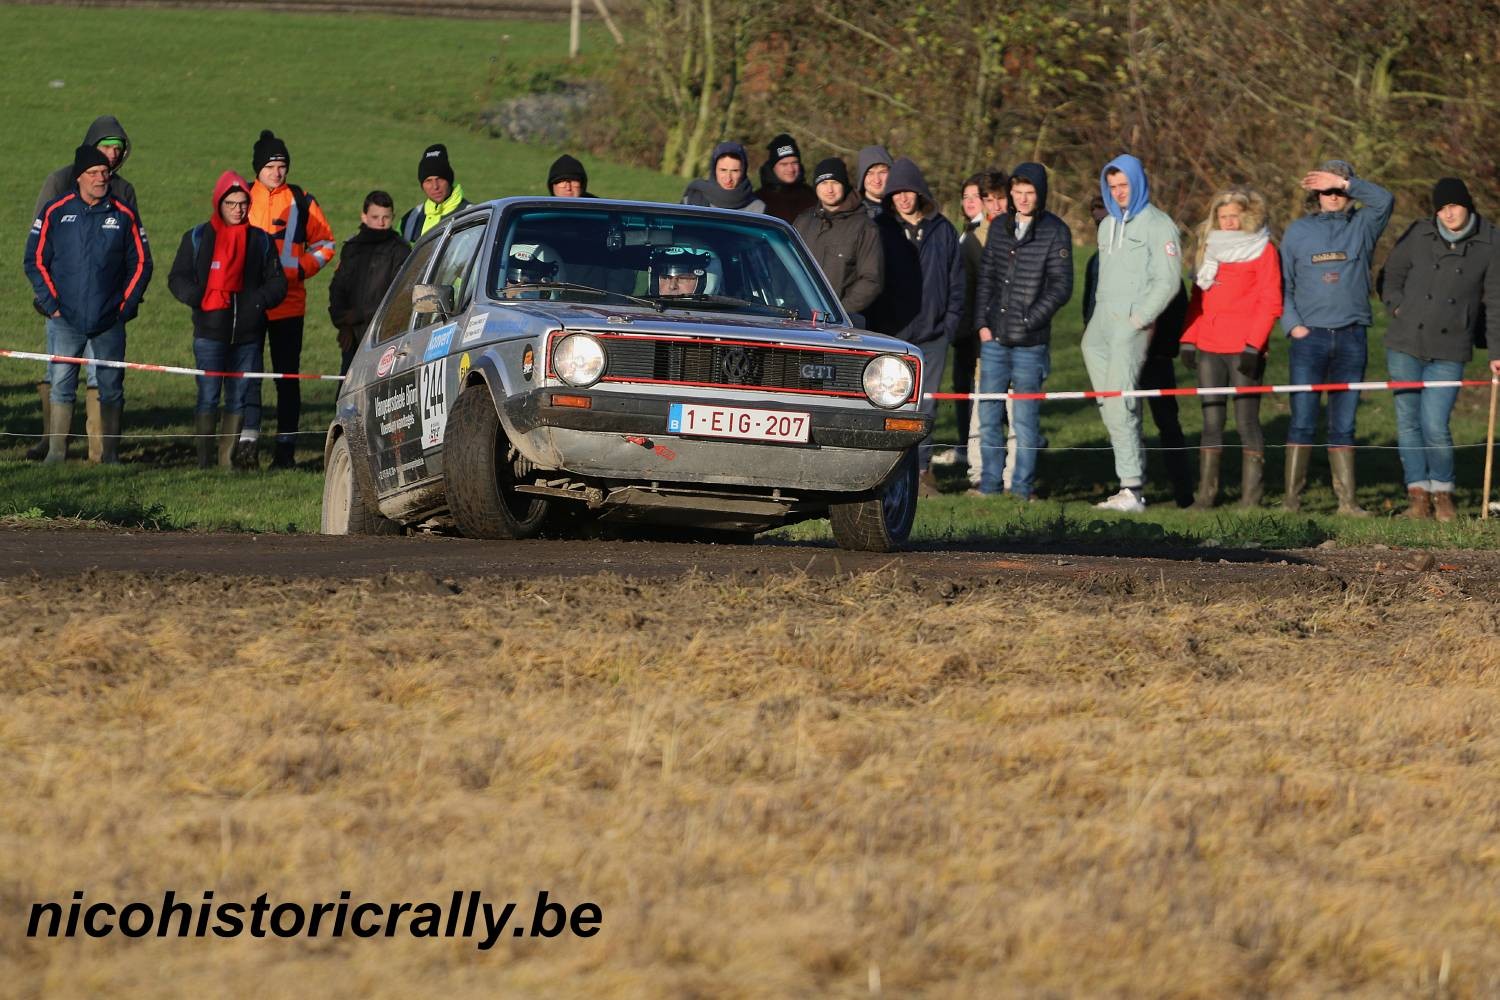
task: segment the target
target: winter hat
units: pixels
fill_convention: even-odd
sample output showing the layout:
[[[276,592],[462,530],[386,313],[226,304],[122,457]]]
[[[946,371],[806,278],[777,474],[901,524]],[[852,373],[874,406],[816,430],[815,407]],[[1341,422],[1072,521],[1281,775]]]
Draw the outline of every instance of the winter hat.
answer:
[[[119,137],[113,136],[109,136],[98,140],[95,146],[107,146],[119,148],[123,148],[125,144],[123,140]]]
[[[455,176],[448,158],[448,153],[444,144],[432,144],[425,150],[419,163],[417,170],[419,184],[431,177],[439,177],[447,181],[450,185],[454,182]]]
[[[555,183],[566,180],[577,180],[586,192],[588,185],[588,176],[586,170],[581,162],[570,155],[564,154],[556,159],[549,169],[547,181],[547,192],[551,194]]]
[[[1463,206],[1472,213],[1475,209],[1471,196],[1464,181],[1458,178],[1447,177],[1439,180],[1434,187],[1432,194],[1433,211],[1437,212],[1447,205],[1454,204]]]
[[[286,163],[290,168],[290,156],[286,144],[269,129],[262,131],[253,148],[252,163],[254,171],[258,174],[268,163],[280,161]]]
[[[814,186],[828,180],[833,180],[842,184],[846,191],[850,188],[850,182],[846,165],[841,158],[833,157],[822,160],[818,163],[814,172],[812,182]]]
[[[773,165],[782,159],[793,156],[800,158],[801,154],[797,143],[788,133],[780,133],[767,144],[767,163]]]
[[[84,172],[97,166],[102,166],[109,168],[110,164],[107,156],[93,145],[85,144],[77,147],[72,168],[72,178],[75,183]]]

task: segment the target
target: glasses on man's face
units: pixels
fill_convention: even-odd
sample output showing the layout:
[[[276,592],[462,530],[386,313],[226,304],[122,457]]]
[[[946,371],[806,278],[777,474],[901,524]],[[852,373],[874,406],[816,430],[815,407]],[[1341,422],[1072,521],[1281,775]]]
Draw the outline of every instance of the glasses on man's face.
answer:
[[[221,203],[226,209],[235,210],[248,210],[249,204],[248,200],[242,201],[237,200],[235,201],[226,200]]]

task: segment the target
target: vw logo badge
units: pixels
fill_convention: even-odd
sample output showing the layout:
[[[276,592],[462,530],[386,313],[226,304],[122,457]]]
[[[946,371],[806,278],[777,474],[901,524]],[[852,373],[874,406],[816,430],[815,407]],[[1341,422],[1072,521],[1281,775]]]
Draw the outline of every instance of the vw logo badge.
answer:
[[[721,367],[726,377],[730,382],[743,385],[752,384],[759,378],[759,367],[757,360],[749,351],[741,347],[733,347],[726,350],[722,358]]]

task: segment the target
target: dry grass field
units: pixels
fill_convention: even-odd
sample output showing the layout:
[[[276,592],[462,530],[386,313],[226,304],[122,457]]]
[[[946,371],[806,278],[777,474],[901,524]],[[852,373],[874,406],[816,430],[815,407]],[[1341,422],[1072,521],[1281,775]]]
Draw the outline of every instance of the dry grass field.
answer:
[[[531,582],[390,577],[356,583],[103,575],[5,583],[0,658],[0,993],[16,996],[612,996],[1479,997],[1500,994],[1500,659],[1495,596],[1442,573],[1302,577],[1286,588],[1214,588],[1125,574],[937,586],[890,571],[825,579],[757,573],[647,585],[610,576]],[[219,898],[426,900],[477,887],[498,898],[598,902],[603,930],[594,938],[510,939],[483,953],[470,941],[396,939],[27,940],[29,903],[79,890],[117,902],[215,890]]]

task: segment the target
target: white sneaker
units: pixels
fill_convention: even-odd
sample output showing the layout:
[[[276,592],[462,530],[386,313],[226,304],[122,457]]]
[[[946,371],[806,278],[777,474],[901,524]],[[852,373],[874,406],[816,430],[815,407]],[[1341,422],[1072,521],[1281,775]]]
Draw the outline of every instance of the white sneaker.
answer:
[[[959,464],[962,460],[960,457],[960,449],[954,448],[948,448],[943,450],[934,452],[930,464],[944,467]]]
[[[1141,493],[1135,489],[1122,487],[1120,491],[1105,500],[1094,504],[1095,508],[1127,513],[1140,513],[1145,511],[1146,503]]]

